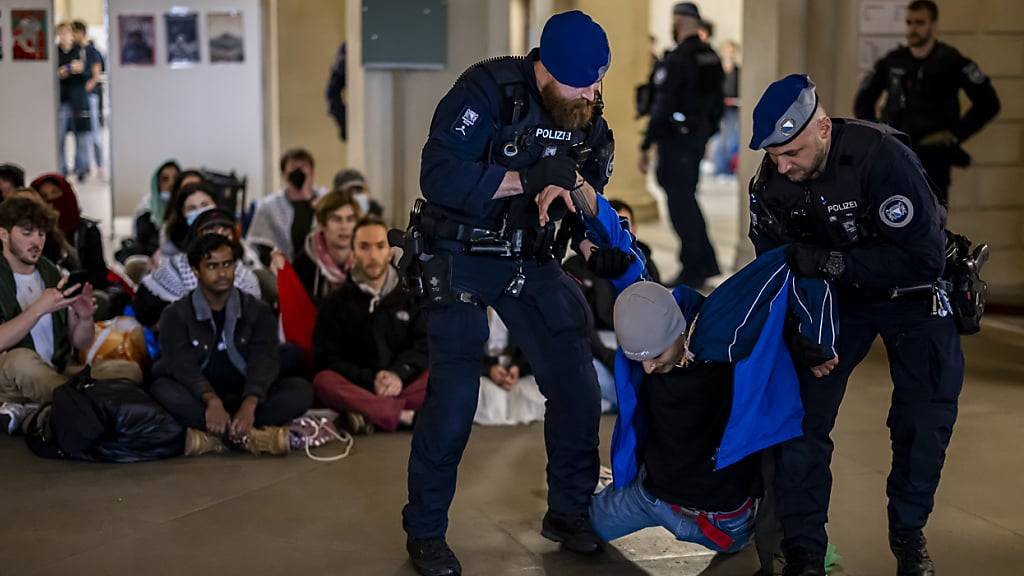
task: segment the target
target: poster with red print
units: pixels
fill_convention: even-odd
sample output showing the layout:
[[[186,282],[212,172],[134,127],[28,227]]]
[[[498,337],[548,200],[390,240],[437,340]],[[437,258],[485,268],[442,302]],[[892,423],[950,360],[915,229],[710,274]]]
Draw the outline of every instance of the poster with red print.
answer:
[[[10,18],[12,27],[12,48],[13,60],[20,60],[39,61],[48,59],[47,24],[47,10],[12,10]]]

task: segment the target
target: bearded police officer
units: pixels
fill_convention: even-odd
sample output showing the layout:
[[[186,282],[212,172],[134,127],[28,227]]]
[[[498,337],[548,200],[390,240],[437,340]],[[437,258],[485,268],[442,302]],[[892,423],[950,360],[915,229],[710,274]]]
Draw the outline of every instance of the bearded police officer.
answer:
[[[670,219],[681,243],[680,254],[681,272],[671,284],[683,284],[695,288],[703,286],[706,280],[720,273],[714,249],[707,234],[706,224],[696,197],[701,162],[708,140],[717,130],[724,110],[723,71],[719,57],[699,36],[701,20],[697,6],[691,2],[681,2],[673,8],[673,33],[678,44],[658,62],[652,75],[654,93],[650,111],[650,119],[641,147],[639,169],[646,174],[650,160],[650,149],[655,148],[657,156],[656,177],[666,196]]]
[[[880,124],[828,117],[818,102],[813,84],[807,76],[794,74],[770,84],[755,108],[751,149],[767,152],[750,188],[751,238],[757,253],[788,243],[787,261],[798,275],[830,278],[838,309],[837,364],[801,373],[801,393],[805,410],[804,435],[779,446],[776,480],[778,514],[784,530],[783,550],[787,560],[786,575],[821,575],[827,539],[825,530],[831,486],[831,432],[852,370],[863,360],[876,337],[880,334],[888,354],[894,390],[888,418],[893,450],[892,469],[887,482],[889,538],[901,575],[933,574],[922,531],[929,516],[955,419],[964,368],[958,331],[948,307],[945,292],[934,287],[945,269],[945,212],[932,191],[918,158],[906,145],[904,135]]]
[[[568,212],[595,210],[596,194],[602,190],[612,170],[612,138],[600,111],[599,84],[611,61],[606,32],[585,13],[574,11],[552,15],[543,29],[540,46],[524,57],[499,57],[470,66],[437,106],[422,155],[421,186],[426,202],[415,215],[405,241],[421,232],[424,246],[418,259],[429,304],[430,383],[427,399],[417,418],[408,470],[409,500],[403,511],[408,553],[417,569],[427,575],[460,574],[461,566],[446,543],[447,513],[455,492],[457,468],[470,433],[478,395],[480,358],[488,335],[485,306],[494,307],[527,355],[546,400],[545,438],[548,460],[548,508],[541,534],[576,552],[596,552],[601,545],[590,527],[587,511],[599,474],[598,440],[600,396],[590,350],[590,312],[578,287],[552,256],[556,221]]]
[[[890,52],[877,62],[872,72],[866,77],[857,94],[854,107],[855,116],[860,119],[879,120],[907,134],[924,168],[934,182],[942,204],[947,206],[952,166],[966,167],[971,159],[960,145],[997,115],[1000,109],[999,100],[990,80],[972,60],[964,56],[953,47],[937,40],[938,8],[932,0],[915,0],[908,5],[906,16],[906,44]],[[961,88],[971,102],[971,107],[961,116],[959,95]],[[876,105],[883,92],[887,94],[880,115],[876,117]]]

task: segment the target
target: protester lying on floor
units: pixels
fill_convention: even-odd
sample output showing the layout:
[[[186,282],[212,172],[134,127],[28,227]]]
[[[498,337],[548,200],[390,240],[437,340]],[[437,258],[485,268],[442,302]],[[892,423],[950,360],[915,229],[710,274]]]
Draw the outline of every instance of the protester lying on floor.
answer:
[[[255,297],[238,289],[234,281],[237,262],[243,253],[237,241],[220,234],[205,234],[189,247],[188,258],[198,281],[198,288],[164,310],[160,323],[161,358],[153,368],[155,380],[151,386],[151,394],[187,429],[186,455],[221,452],[230,446],[242,447],[255,454],[287,454],[289,446],[288,424],[307,410],[313,401],[310,383],[302,378],[280,378],[277,322],[270,307]]]

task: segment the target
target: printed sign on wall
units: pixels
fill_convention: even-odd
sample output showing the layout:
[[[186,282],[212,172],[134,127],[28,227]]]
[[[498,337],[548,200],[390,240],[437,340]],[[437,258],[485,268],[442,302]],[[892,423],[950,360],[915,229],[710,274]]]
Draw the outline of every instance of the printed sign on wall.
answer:
[[[152,66],[155,62],[154,52],[155,46],[155,20],[153,15],[119,15],[118,19],[119,31],[119,44],[122,66]]]
[[[14,60],[21,60],[36,61],[48,59],[47,10],[11,10],[11,19],[13,47],[12,51]]]

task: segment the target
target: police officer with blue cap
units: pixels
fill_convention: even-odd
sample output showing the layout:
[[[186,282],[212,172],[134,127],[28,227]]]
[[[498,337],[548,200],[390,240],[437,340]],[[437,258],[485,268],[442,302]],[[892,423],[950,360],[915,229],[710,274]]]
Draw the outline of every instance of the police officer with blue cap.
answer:
[[[525,351],[547,403],[545,438],[548,460],[548,508],[541,534],[571,550],[586,553],[599,551],[601,543],[590,526],[587,510],[599,473],[598,444],[600,393],[593,366],[589,337],[592,318],[579,288],[555,259],[556,222],[580,209],[591,214],[612,170],[612,135],[601,115],[600,83],[611,62],[606,32],[584,12],[572,11],[551,16],[543,30],[539,47],[524,57],[498,57],[470,66],[438,104],[422,154],[420,182],[426,202],[417,204],[403,240],[415,256],[428,304],[430,375],[427,398],[417,417],[408,469],[408,502],[402,513],[408,552],[416,569],[423,575],[461,574],[460,564],[446,542],[447,513],[455,492],[458,465],[469,437],[478,397],[480,359],[488,336],[486,306],[494,308]],[[630,260],[611,248],[586,255],[604,275],[619,276]]]
[[[650,111],[650,118],[641,147],[639,167],[642,172],[647,173],[653,148],[657,154],[656,175],[659,184],[665,191],[670,220],[681,244],[679,255],[681,271],[672,284],[683,284],[698,289],[704,285],[707,279],[720,273],[715,252],[707,233],[707,226],[696,198],[701,163],[708,140],[717,130],[724,111],[724,72],[718,54],[699,37],[701,17],[697,6],[691,2],[680,2],[673,7],[673,34],[677,45],[658,62],[652,75],[653,95]]]
[[[887,350],[894,389],[888,418],[893,450],[892,469],[887,482],[889,538],[901,576],[934,574],[922,531],[929,516],[955,419],[965,369],[959,335],[941,279],[946,265],[945,213],[905,135],[886,126],[865,121],[828,117],[820,104],[814,85],[806,75],[794,74],[770,84],[754,109],[751,149],[766,151],[758,172],[750,187],[751,239],[758,254],[788,243],[787,260],[797,275],[830,278],[838,309],[837,360],[800,375],[805,414],[802,436],[778,447],[775,483],[778,513],[783,529],[787,576],[824,575],[825,530],[831,486],[830,464],[833,446],[830,436],[851,371],[863,360],[879,334]]]

